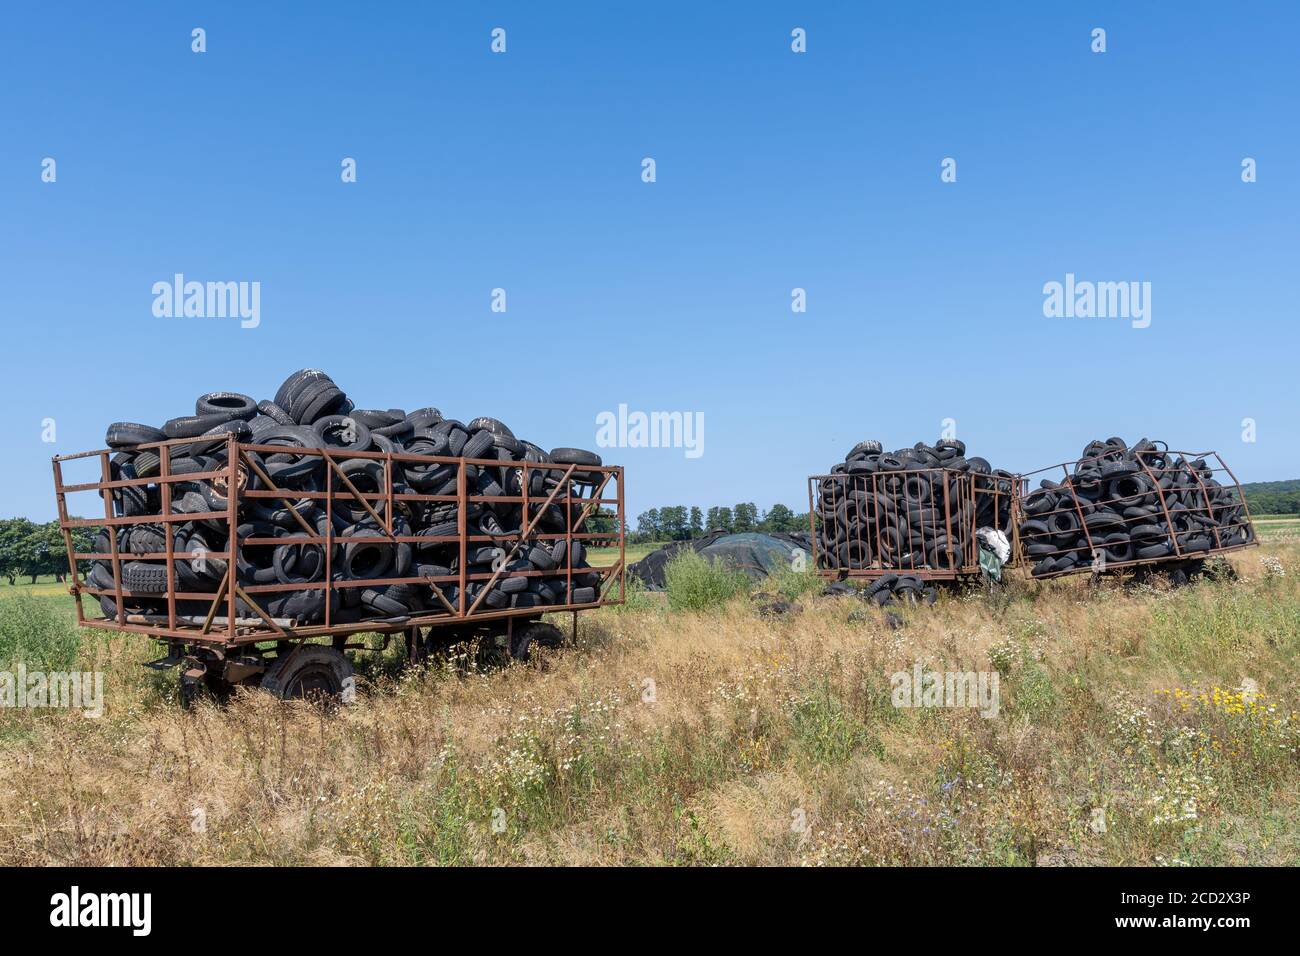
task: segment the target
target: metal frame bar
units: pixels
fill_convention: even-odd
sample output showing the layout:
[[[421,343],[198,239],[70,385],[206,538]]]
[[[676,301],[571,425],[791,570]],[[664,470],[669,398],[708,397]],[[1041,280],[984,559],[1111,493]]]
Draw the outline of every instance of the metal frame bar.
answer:
[[[1174,553],[1153,558],[1135,558],[1120,562],[1106,560],[1100,568],[1094,562],[1034,576],[1034,580],[1045,580],[1066,575],[1175,564],[1232,552],[1258,545],[1248,505],[1236,476],[1216,451],[1192,452],[1175,450],[1164,447],[1137,458],[1142,472],[1151,483],[1159,504],[1158,511],[1145,520],[1166,528]],[[1096,455],[1045,467],[1017,476],[1014,527],[1018,530],[1014,548],[1022,563],[1029,568],[1045,559],[1085,550],[1090,555],[1096,555],[1098,548],[1086,521],[1082,503],[1070,480],[1081,465],[1108,461],[1109,455]],[[1204,460],[1213,474],[1224,473],[1230,481],[1220,483],[1235,499],[1243,511],[1243,519],[1230,523],[1229,528],[1250,528],[1250,541],[1224,544],[1219,523],[1215,520],[1208,491],[1198,471],[1193,470],[1203,507],[1185,510],[1193,512],[1203,511],[1212,522],[1213,537],[1216,547],[1185,553],[1178,539],[1184,533],[1174,529],[1171,509],[1158,475],[1172,470],[1169,465],[1153,469],[1144,457],[1158,455],[1167,459],[1180,458],[1188,465],[1197,460]],[[1070,490],[1071,500],[1064,510],[1075,510],[1086,544],[1082,547],[1062,547],[1050,554],[1028,556],[1026,549],[1035,537],[1043,537],[1043,532],[1020,537],[1019,529],[1026,520],[1043,520],[1063,510],[1059,507],[1035,514],[1024,511],[1025,499],[1041,490],[1028,487],[1035,477],[1059,473],[1063,485]],[[1103,498],[1094,503],[1115,505],[1131,500],[1134,496],[1119,498]],[[1140,519],[1125,519],[1125,526]],[[1055,537],[1061,533],[1049,532],[1048,537]],[[1150,491],[1136,497],[1145,497]]]
[[[992,498],[994,511],[1006,507],[1014,530],[1016,477],[958,471],[939,466],[901,470],[814,475],[807,479],[813,567],[821,576],[834,579],[846,578],[872,580],[887,574],[910,574],[925,580],[959,580],[980,575],[976,522],[981,499]],[[907,509],[902,503],[901,490],[912,477],[923,479],[931,490],[931,499],[917,511],[936,509],[936,515],[916,526],[922,542],[922,562],[904,559],[912,553],[890,543],[901,527],[911,527]],[[841,504],[847,520],[849,507],[865,508],[875,519],[855,522],[859,533],[847,543],[872,556],[866,567],[845,567],[822,547],[820,531],[838,531]],[[929,567],[931,543],[943,538],[949,567]],[[953,546],[961,547],[962,562],[957,564]],[[1008,482],[1009,491],[998,490],[998,482]],[[890,502],[887,510],[880,509],[880,499]],[[854,500],[871,503],[854,507]]]
[[[130,450],[157,450],[161,461],[160,474],[146,478],[112,478],[111,455],[127,449],[103,449],[53,457],[52,464],[59,519],[67,553],[80,626],[148,635],[163,641],[183,641],[216,648],[242,646],[268,641],[330,636],[523,617],[623,603],[626,596],[626,557],[623,467],[524,462],[509,463],[524,470],[522,496],[469,495],[464,466],[503,467],[504,461],[384,452],[343,452],[330,448],[294,448],[295,454],[320,456],[326,463],[324,491],[297,491],[279,488],[258,462],[257,453],[283,453],[286,448],[239,441],[233,433],[226,440],[227,463],[214,471],[176,475],[171,472],[171,446],[191,444],[194,439],[175,439],[139,445]],[[494,610],[479,608],[487,592],[504,571],[469,573],[466,561],[471,544],[512,541],[507,563],[528,540],[566,540],[568,553],[563,570],[515,572],[527,576],[565,576],[571,594],[573,541],[611,541],[618,538],[620,559],[610,567],[577,569],[600,574],[596,602],[580,605],[569,603]],[[348,542],[419,543],[456,541],[460,558],[456,573],[434,577],[391,577],[354,581],[333,581],[334,501],[339,496],[358,501],[382,530],[383,537],[357,536]],[[240,546],[284,543],[285,539],[237,538],[238,512],[241,501],[260,498],[278,499],[292,514],[305,534],[293,536],[293,542],[324,545],[325,580],[306,584],[240,585],[235,579]],[[400,622],[368,621],[339,625],[332,618],[333,593],[336,589],[398,583],[422,583],[430,586],[446,613],[420,613]],[[215,520],[226,524],[228,547],[209,556],[226,560],[226,572],[216,592],[182,592],[176,585],[173,525],[196,520]],[[226,482],[226,507],[218,512],[186,513],[173,511],[169,493],[162,493],[161,514],[135,515],[114,514],[113,493],[123,488],[157,486],[202,480]],[[122,560],[165,560],[168,571],[168,592],[147,595],[167,602],[166,626],[128,622],[124,598],[143,597],[122,587]],[[453,536],[394,535],[392,520],[398,502],[456,502],[458,530]],[[326,599],[324,624],[282,627],[258,603],[255,594],[324,588]],[[394,468],[403,463],[451,465],[456,469],[456,494],[432,495],[394,492]],[[471,534],[467,521],[468,505],[486,501],[523,504],[520,530],[506,535]],[[143,523],[162,523],[167,544],[164,552],[124,555],[117,545],[117,529]],[[341,470],[335,457],[378,459],[384,467],[384,488],[378,493],[362,493]],[[82,519],[69,517],[67,494],[97,491],[104,497],[104,518]],[[89,587],[77,575],[78,560],[110,561],[115,582],[111,590]],[[77,551],[71,530],[83,527],[107,528],[111,545],[107,553]],[[63,479],[63,463],[97,456],[100,460],[100,481],[68,484]],[[533,517],[528,475],[536,470],[563,475]],[[81,595],[112,595],[119,610],[118,620],[85,617]],[[178,600],[210,600],[202,627],[179,626]],[[324,536],[311,526],[293,506],[302,499],[323,500],[326,516]],[[581,532],[590,515],[603,505],[614,505],[616,526],[613,532]],[[565,528],[562,532],[533,533],[542,513],[557,502],[564,504]],[[250,626],[237,615],[240,600],[265,624],[265,630]],[[466,584],[488,582],[472,604],[466,609]],[[450,603],[439,584],[458,583],[458,601]],[[241,487],[239,479],[255,474],[263,488]],[[225,602],[225,626],[216,634],[211,628]],[[617,498],[602,497],[610,481],[617,482]],[[386,517],[381,519],[371,501],[386,503]],[[608,595],[614,579],[619,583],[617,600]],[[593,489],[589,497],[574,497],[585,486]],[[575,522],[573,506],[584,506]]]

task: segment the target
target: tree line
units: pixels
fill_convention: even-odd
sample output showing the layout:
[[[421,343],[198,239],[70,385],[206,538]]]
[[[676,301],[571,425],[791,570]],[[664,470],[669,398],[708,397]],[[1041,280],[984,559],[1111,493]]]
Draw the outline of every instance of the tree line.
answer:
[[[38,524],[26,518],[0,519],[0,572],[10,585],[15,585],[19,578],[29,578],[33,585],[41,575],[52,575],[61,583],[67,578],[68,566],[65,542],[57,521]],[[93,546],[93,533],[91,529],[79,528],[72,531],[74,546],[78,551],[89,552]]]
[[[1250,509],[1253,514],[1300,514],[1300,480],[1249,483],[1242,485],[1243,494]]]
[[[638,515],[636,530],[628,535],[629,540],[635,542],[652,542],[690,539],[715,530],[731,533],[756,532],[786,532],[807,530],[807,514],[796,514],[786,505],[777,502],[765,514],[753,502],[743,502],[732,506],[716,506],[703,510],[697,506],[676,505],[650,509]]]

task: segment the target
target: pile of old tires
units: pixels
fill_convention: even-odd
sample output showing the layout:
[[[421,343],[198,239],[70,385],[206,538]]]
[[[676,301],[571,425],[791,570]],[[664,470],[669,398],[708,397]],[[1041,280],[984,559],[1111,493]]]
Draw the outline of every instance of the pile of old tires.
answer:
[[[860,442],[817,483],[815,513],[818,519],[818,561],[821,568],[845,571],[878,568],[893,570],[954,570],[976,560],[975,529],[986,527],[1010,531],[1014,476],[978,456],[966,457],[966,445],[958,440],[941,440],[932,445],[920,442],[911,447],[885,453],[879,441],[867,440]]]
[[[238,495],[237,539],[273,538],[279,543],[238,547],[235,580],[242,585],[287,585],[288,589],[257,592],[258,604],[272,616],[309,624],[325,618],[326,588],[303,587],[325,581],[325,546],[308,542],[303,522],[322,537],[328,530],[324,499],[294,498],[292,493],[327,491],[327,461],[302,451],[322,447],[349,452],[384,452],[494,460],[500,465],[464,465],[467,496],[522,496],[523,462],[556,464],[557,469],[529,469],[530,519],[537,518],[531,535],[565,533],[579,517],[581,505],[541,507],[572,465],[600,466],[596,453],[574,448],[541,449],[494,418],[448,419],[434,406],[415,409],[359,409],[325,372],[308,368],[290,375],[270,401],[232,392],[212,392],[198,398],[194,414],[171,419],[158,427],[129,423],[112,424],[107,434],[113,480],[156,477],[162,469],[158,451],[136,446],[168,439],[193,439],[170,447],[169,474],[209,477],[112,490],[117,515],[144,516],[161,514],[163,488],[170,487],[171,512],[205,516],[172,525],[176,592],[216,592],[226,575],[226,562],[206,554],[228,552],[228,479],[210,474],[226,468],[227,436],[280,450],[250,455],[287,499]],[[595,602],[600,579],[587,562],[582,542],[531,537],[506,560],[525,520],[522,503],[470,502],[464,516],[467,534],[502,540],[468,545],[466,574],[504,570],[487,594],[483,581],[465,587],[465,608],[481,597],[479,611]],[[335,582],[460,574],[459,509],[455,502],[392,502],[392,535],[428,538],[428,543],[350,541],[388,535],[358,499],[345,495],[334,500],[330,573]],[[166,603],[150,595],[168,591],[166,560],[132,557],[166,551],[165,524],[146,522],[119,528],[117,546],[128,558],[121,567],[128,612],[160,612]],[[342,623],[446,610],[429,584],[379,584],[331,589],[331,622]],[[459,465],[395,461],[393,494],[457,494]],[[339,469],[362,494],[385,492],[384,461],[359,456],[338,460]],[[111,561],[97,561],[87,577],[91,587],[114,588]],[[593,487],[598,475],[577,468],[568,481],[574,498]],[[265,487],[254,469],[238,471],[245,491]],[[204,614],[211,601],[179,601],[180,613]],[[437,585],[453,607],[462,598],[455,582]],[[94,550],[109,553],[112,542],[104,528]],[[114,599],[102,596],[104,615],[116,618]],[[371,503],[381,518],[389,520],[387,500]],[[345,489],[336,474],[331,482],[335,493]],[[240,601],[239,615],[253,611]]]
[[[834,596],[847,595],[856,597],[880,607],[889,607],[899,604],[921,604],[932,605],[937,601],[938,589],[919,576],[912,574],[886,573],[875,579],[868,585],[860,589],[845,581],[837,581],[828,585],[822,592],[824,596]]]
[[[1042,479],[1039,487],[1026,493],[1021,504],[1020,543],[1031,564],[1031,574],[1039,577],[1090,568],[1202,555],[1212,550],[1249,544],[1254,534],[1234,486],[1225,486],[1216,479],[1213,467],[1202,458],[1190,459],[1169,453],[1164,443],[1143,439],[1130,447],[1119,437],[1091,442],[1069,471],[1062,471],[1062,480]]]

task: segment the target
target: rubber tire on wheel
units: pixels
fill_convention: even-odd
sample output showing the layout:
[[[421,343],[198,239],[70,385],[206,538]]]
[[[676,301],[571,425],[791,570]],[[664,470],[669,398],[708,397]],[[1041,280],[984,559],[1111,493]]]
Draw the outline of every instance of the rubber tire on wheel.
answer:
[[[529,660],[532,648],[536,646],[552,649],[559,649],[564,644],[564,633],[552,624],[538,621],[516,629],[512,635],[511,646],[511,655],[516,661],[525,662]]]
[[[334,648],[315,644],[305,644],[279,657],[264,674],[260,686],[281,699],[319,699],[331,702],[343,701],[345,690],[351,687],[354,676],[353,668],[346,656]]]

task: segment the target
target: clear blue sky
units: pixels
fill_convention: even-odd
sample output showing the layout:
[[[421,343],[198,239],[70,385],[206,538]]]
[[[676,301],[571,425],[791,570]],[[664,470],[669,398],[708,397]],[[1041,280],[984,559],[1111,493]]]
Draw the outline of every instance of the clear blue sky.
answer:
[[[495,415],[543,446],[595,444],[595,416],[618,407],[704,412],[705,454],[689,461],[680,449],[604,451],[628,469],[629,516],[657,504],[806,503],[805,475],[824,470],[864,436],[893,447],[936,438],[947,416],[973,452],[1020,471],[1070,458],[1092,437],[1161,437],[1177,448],[1218,448],[1244,481],[1299,477],[1296,294],[1300,185],[1295,4],[1167,3],[319,4],[11,4],[0,37],[0,274],[5,328],[0,514],[53,517],[49,456],[102,446],[105,424],[120,419],[155,423],[190,411],[197,393],[226,388],[268,398],[289,370],[322,366],[364,407],[436,405],[453,417]],[[179,272],[193,279],[261,282],[261,327],[242,330],[234,320],[154,318],[150,286]],[[1042,285],[1070,272],[1086,280],[1152,282],[1152,324],[1044,317]],[[340,183],[341,158],[358,160],[358,183]],[[507,289],[508,313],[489,311],[491,288]],[[492,55],[489,32],[505,27],[509,52]],[[807,29],[808,53],[791,53],[791,28]],[[808,313],[791,313],[791,288],[807,289]],[[958,160],[958,182],[940,183],[942,158]],[[190,30],[206,28],[208,53],[191,53]],[[1107,53],[1090,52],[1090,30],[1107,29]],[[1255,157],[1259,182],[1242,184],[1239,164]],[[1258,420],[1258,442],[1241,441],[1242,418]],[[57,183],[40,182],[45,156],[57,159]],[[40,441],[44,418],[57,420],[57,444]],[[645,156],[657,160],[657,183],[640,181]]]

